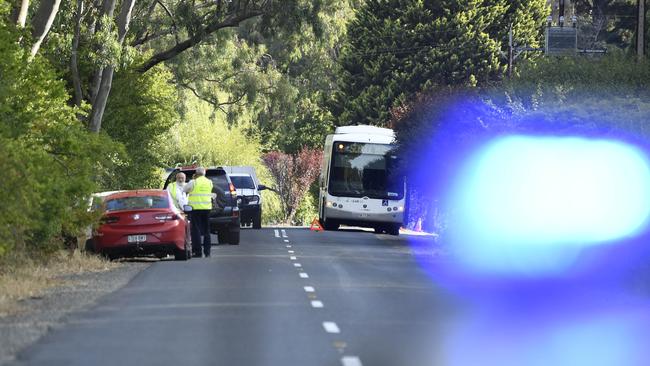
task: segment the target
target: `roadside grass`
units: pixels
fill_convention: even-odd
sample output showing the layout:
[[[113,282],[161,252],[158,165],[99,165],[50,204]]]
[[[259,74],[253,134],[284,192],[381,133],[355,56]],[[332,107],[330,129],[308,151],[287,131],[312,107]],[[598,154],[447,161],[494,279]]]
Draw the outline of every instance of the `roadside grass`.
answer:
[[[38,256],[32,257],[25,254],[10,254],[0,260],[0,317],[18,313],[21,309],[19,301],[30,298],[38,298],[43,296],[45,290],[72,281],[65,278],[67,276],[92,272],[104,272],[119,267],[120,263],[111,262],[99,256],[77,251],[72,252],[61,250],[46,258],[42,258]]]

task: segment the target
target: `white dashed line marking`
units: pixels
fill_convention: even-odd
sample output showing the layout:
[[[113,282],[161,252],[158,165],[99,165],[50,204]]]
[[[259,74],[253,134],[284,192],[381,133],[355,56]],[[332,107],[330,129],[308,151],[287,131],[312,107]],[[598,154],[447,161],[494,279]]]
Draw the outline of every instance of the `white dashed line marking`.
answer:
[[[311,301],[311,306],[315,308],[323,308],[324,306],[322,302],[318,300],[315,300]]]
[[[282,235],[283,238],[287,238],[288,237],[286,232],[283,228],[281,231]]]
[[[290,254],[293,254],[295,252],[292,250],[288,250],[289,255]]]
[[[316,292],[315,291],[314,287],[310,286],[304,286],[304,290],[307,292],[314,293],[312,292]]]
[[[294,267],[301,267],[303,266],[299,263],[294,263]]]
[[[290,256],[290,260],[297,260],[297,257],[295,256]]]
[[[302,278],[309,278],[309,275],[307,273],[303,272],[299,273],[299,276]]]
[[[290,245],[286,245],[287,248],[291,248],[293,246]]]
[[[284,242],[287,243],[290,241],[288,239],[284,239]]]
[[[354,356],[344,356],[341,360],[343,366],[362,366],[361,360],[358,357]]]
[[[276,229],[274,230],[275,234],[275,237],[278,238],[280,237],[280,234],[278,229]]]
[[[339,328],[335,322],[324,322],[322,323],[323,327],[327,333],[336,333],[336,334],[340,333],[340,329]]]

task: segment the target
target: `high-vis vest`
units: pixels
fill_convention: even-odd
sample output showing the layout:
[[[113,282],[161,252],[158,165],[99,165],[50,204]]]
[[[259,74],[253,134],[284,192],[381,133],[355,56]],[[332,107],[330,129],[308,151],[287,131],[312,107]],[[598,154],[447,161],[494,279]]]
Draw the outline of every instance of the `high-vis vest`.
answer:
[[[178,183],[174,182],[170,184],[169,185],[169,189],[171,196],[175,203],[178,203],[177,196],[177,184]]]
[[[212,181],[202,176],[201,177],[196,178],[193,185],[192,190],[189,194],[188,199],[188,204],[192,206],[193,210],[212,210],[212,191],[213,185]]]
[[[169,184],[168,188],[174,204],[180,209],[182,209],[182,207],[180,207],[180,204],[177,197],[178,196],[177,187],[177,182],[171,182],[173,183]]]

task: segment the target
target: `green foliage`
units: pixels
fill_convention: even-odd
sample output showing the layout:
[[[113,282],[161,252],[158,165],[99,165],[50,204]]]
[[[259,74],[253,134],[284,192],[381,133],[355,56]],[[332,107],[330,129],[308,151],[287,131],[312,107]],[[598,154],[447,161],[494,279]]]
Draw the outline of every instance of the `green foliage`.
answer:
[[[268,16],[244,22],[236,31],[222,31],[206,40],[201,46],[193,48],[180,55],[169,63],[180,85],[190,90],[198,96],[213,105],[215,112],[225,115],[230,125],[246,125],[248,134],[261,140],[265,150],[279,150],[294,153],[303,146],[318,147],[332,127],[332,119],[326,104],[335,85],[336,49],[344,36],[346,20],[351,17],[352,11],[347,2],[328,1],[320,2],[295,1],[278,3],[273,6],[294,8],[306,5],[306,14],[314,12],[314,18],[292,19],[285,16],[275,19],[284,25],[268,23]]]
[[[599,59],[583,58],[547,58],[534,63],[523,64],[520,74],[504,85],[505,92],[492,98],[499,103],[506,103],[513,114],[522,118],[532,114],[535,118],[551,125],[580,130],[585,132],[594,131],[631,134],[639,138],[650,139],[650,127],[647,122],[650,118],[650,93],[646,87],[650,82],[650,65],[647,60],[641,61],[615,52]]]
[[[272,187],[269,172],[261,162],[261,155],[262,147],[260,141],[253,137],[248,136],[245,132],[245,126],[230,126],[222,114],[215,112],[210,104],[197,98],[187,91],[182,94],[182,119],[173,126],[163,139],[166,143],[161,145],[160,150],[165,166],[172,167],[182,165],[200,164],[206,166],[230,166],[245,165],[254,167],[258,177],[262,183]],[[282,214],[279,199],[275,193],[270,191],[263,191],[263,222],[267,224],[280,222]],[[158,186],[162,186],[161,180]]]
[[[127,154],[125,158],[116,169],[111,180],[104,182],[106,189],[133,189],[147,187],[156,187],[160,186],[158,169],[165,167],[164,157],[161,151],[161,147],[167,143],[165,139],[169,130],[179,118],[176,108],[177,94],[175,89],[171,82],[171,73],[162,67],[157,67],[144,74],[126,70],[117,73],[114,78],[113,85],[104,117],[103,127],[105,132],[114,140],[123,144]]]
[[[429,91],[439,85],[461,85],[474,86],[487,83],[500,77],[505,69],[505,60],[500,54],[507,44],[507,32],[509,24],[513,24],[518,42],[531,45],[537,44],[541,36],[541,26],[547,12],[545,0],[518,1],[512,2],[500,0],[485,1],[475,0],[417,1],[373,0],[367,2],[356,12],[356,17],[348,26],[348,39],[341,56],[341,93],[337,96],[333,109],[338,124],[374,124],[385,125],[390,117],[390,109],[406,102],[416,94]]]
[[[3,16],[0,25],[0,75],[0,155],[0,167],[5,174],[0,190],[5,198],[0,213],[0,255],[12,249],[50,252],[57,247],[57,239],[63,234],[77,235],[91,220],[87,212],[87,197],[98,188],[94,179],[101,180],[104,172],[109,171],[114,161],[119,158],[121,148],[103,135],[89,134],[77,120],[75,110],[67,105],[69,98],[64,85],[46,60],[37,57],[30,62],[28,53],[16,41],[20,36],[12,24],[5,24]]]
[[[581,16],[582,23],[586,23],[596,28],[592,31],[597,37],[596,42],[594,46],[612,45],[621,49],[634,49],[636,40],[637,8],[637,0],[574,0],[576,13]],[[650,25],[650,20],[647,20],[647,26]]]

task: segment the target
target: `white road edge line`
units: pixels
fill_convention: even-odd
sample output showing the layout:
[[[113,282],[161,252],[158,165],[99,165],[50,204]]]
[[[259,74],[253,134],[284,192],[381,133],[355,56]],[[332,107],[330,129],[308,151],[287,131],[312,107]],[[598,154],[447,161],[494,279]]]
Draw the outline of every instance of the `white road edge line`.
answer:
[[[299,263],[294,263],[294,267],[301,267],[303,266]]]
[[[311,292],[311,293],[315,292],[315,291],[314,287],[310,286],[304,286],[304,290],[307,292]]]
[[[299,276],[302,278],[309,278],[309,275],[307,273],[303,272],[299,273]]]
[[[276,229],[274,230],[275,234],[275,237],[278,238],[280,237],[280,234],[278,229]]]
[[[321,301],[317,300],[313,300],[312,302],[311,300],[311,306],[315,308],[323,308],[324,306],[324,305]]]
[[[342,365],[345,366],[362,366],[361,360],[356,356],[344,356],[341,360]]]
[[[322,323],[323,327],[327,333],[332,333],[336,334],[340,333],[340,329],[339,328],[335,322],[327,322],[327,321]]]

